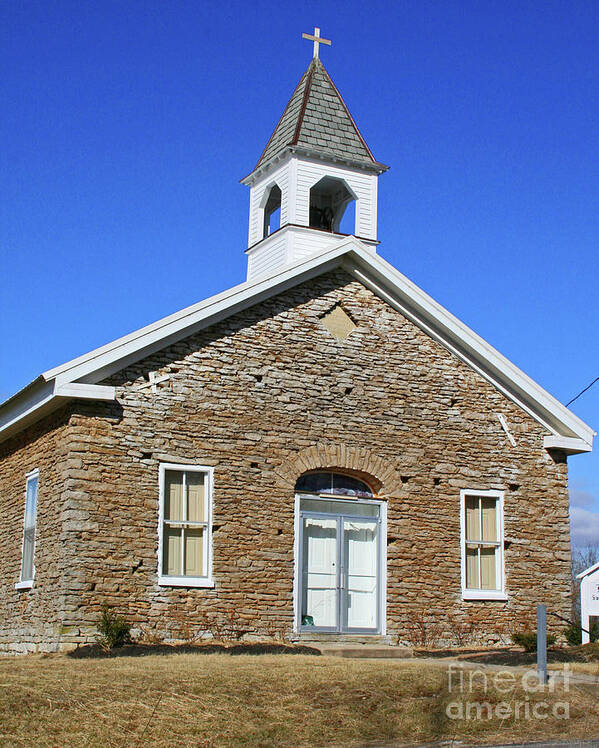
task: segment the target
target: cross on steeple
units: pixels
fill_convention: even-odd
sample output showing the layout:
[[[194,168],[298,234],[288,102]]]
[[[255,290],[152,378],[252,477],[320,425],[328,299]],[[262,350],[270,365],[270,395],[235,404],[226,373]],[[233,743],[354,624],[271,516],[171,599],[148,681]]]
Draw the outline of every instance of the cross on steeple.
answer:
[[[332,44],[331,40],[325,39],[320,36],[320,28],[316,27],[314,29],[314,35],[310,35],[305,33],[302,34],[302,38],[313,41],[314,42],[313,49],[313,58],[319,58],[319,44],[325,44],[329,46]]]

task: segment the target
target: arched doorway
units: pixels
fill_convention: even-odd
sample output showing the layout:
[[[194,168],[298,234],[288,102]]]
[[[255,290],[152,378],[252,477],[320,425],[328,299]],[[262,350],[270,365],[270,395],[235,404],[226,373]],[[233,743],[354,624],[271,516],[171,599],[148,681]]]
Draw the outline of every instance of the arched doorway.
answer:
[[[296,483],[296,564],[295,587],[296,625],[298,632],[376,634],[384,633],[386,521],[386,504],[378,498],[366,481],[353,475],[335,471],[312,471],[300,476]]]

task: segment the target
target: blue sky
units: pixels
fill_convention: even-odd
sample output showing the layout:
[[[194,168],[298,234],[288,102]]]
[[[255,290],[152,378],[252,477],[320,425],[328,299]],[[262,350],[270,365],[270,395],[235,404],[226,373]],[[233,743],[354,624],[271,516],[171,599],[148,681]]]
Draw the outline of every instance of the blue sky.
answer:
[[[599,5],[595,0],[416,2],[200,2],[196,0],[91,0],[86,2],[11,0],[0,5],[1,80],[0,261],[2,284],[0,395],[2,400],[40,372],[244,279],[248,193],[238,180],[252,169],[294,86],[311,59],[311,44],[300,37],[318,24],[334,46],[322,50],[323,61],[346,100],[375,156],[392,167],[380,180],[379,225],[380,253],[564,403],[599,374],[599,276]],[[599,542],[599,452],[570,458],[574,529],[578,542]],[[575,403],[573,410],[595,428],[599,425],[598,384]]]

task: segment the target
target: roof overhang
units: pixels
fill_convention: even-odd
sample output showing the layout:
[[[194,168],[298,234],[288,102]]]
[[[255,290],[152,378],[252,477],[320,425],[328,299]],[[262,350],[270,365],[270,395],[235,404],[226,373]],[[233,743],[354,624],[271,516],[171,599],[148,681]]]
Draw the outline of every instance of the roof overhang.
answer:
[[[591,428],[481,338],[398,271],[354,237],[349,237],[332,247],[269,275],[239,285],[180,311],[62,365],[46,371],[30,385],[0,406],[0,440],[29,424],[68,399],[79,398],[107,400],[114,399],[114,388],[98,386],[108,376],[153,353],[221,320],[332,269],[341,267],[478,372],[547,429],[545,448],[561,450],[569,454],[591,450],[594,432]]]
[[[270,158],[262,163],[249,174],[240,180],[242,184],[250,186],[273,167],[293,156],[342,166],[359,171],[377,174],[381,174],[388,171],[390,167],[377,161],[357,160],[345,159],[314,148],[308,148],[297,145],[288,145]]]
[[[580,573],[576,576],[577,579],[581,579],[591,574],[596,571],[599,567],[599,562],[597,562],[597,563],[586,569]]]
[[[546,436],[544,439],[544,447],[548,450],[556,450],[561,451],[567,454],[577,454],[592,451],[592,443],[590,444],[579,438],[555,436]]]
[[[60,385],[55,378],[47,378],[43,374],[0,406],[0,441],[4,440],[58,409],[67,402],[76,399],[114,401],[116,397],[115,387],[92,384],[69,382]]]
[[[362,252],[354,266],[346,264],[348,271],[368,287],[476,370],[507,396],[549,430],[552,436],[581,440],[588,448],[583,450],[578,442],[576,452],[591,451],[595,431],[484,340],[378,255]],[[550,449],[566,449],[573,446],[572,442],[564,443],[560,446],[555,442]]]

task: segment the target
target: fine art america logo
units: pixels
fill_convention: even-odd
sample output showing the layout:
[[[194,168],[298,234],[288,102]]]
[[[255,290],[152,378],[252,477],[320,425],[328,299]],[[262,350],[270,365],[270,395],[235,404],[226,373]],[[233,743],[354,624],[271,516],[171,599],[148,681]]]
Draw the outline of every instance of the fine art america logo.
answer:
[[[487,671],[467,668],[453,664],[448,667],[448,688],[450,699],[446,706],[446,716],[454,720],[543,720],[552,717],[559,720],[569,720],[569,701],[542,700],[543,695],[554,694],[558,679],[563,685],[563,692],[568,694],[570,686],[570,673],[569,666],[565,665],[561,673],[553,673],[549,682],[545,683],[539,679],[535,670],[514,673],[507,670]],[[505,699],[498,701],[494,698],[498,694],[503,695]]]

